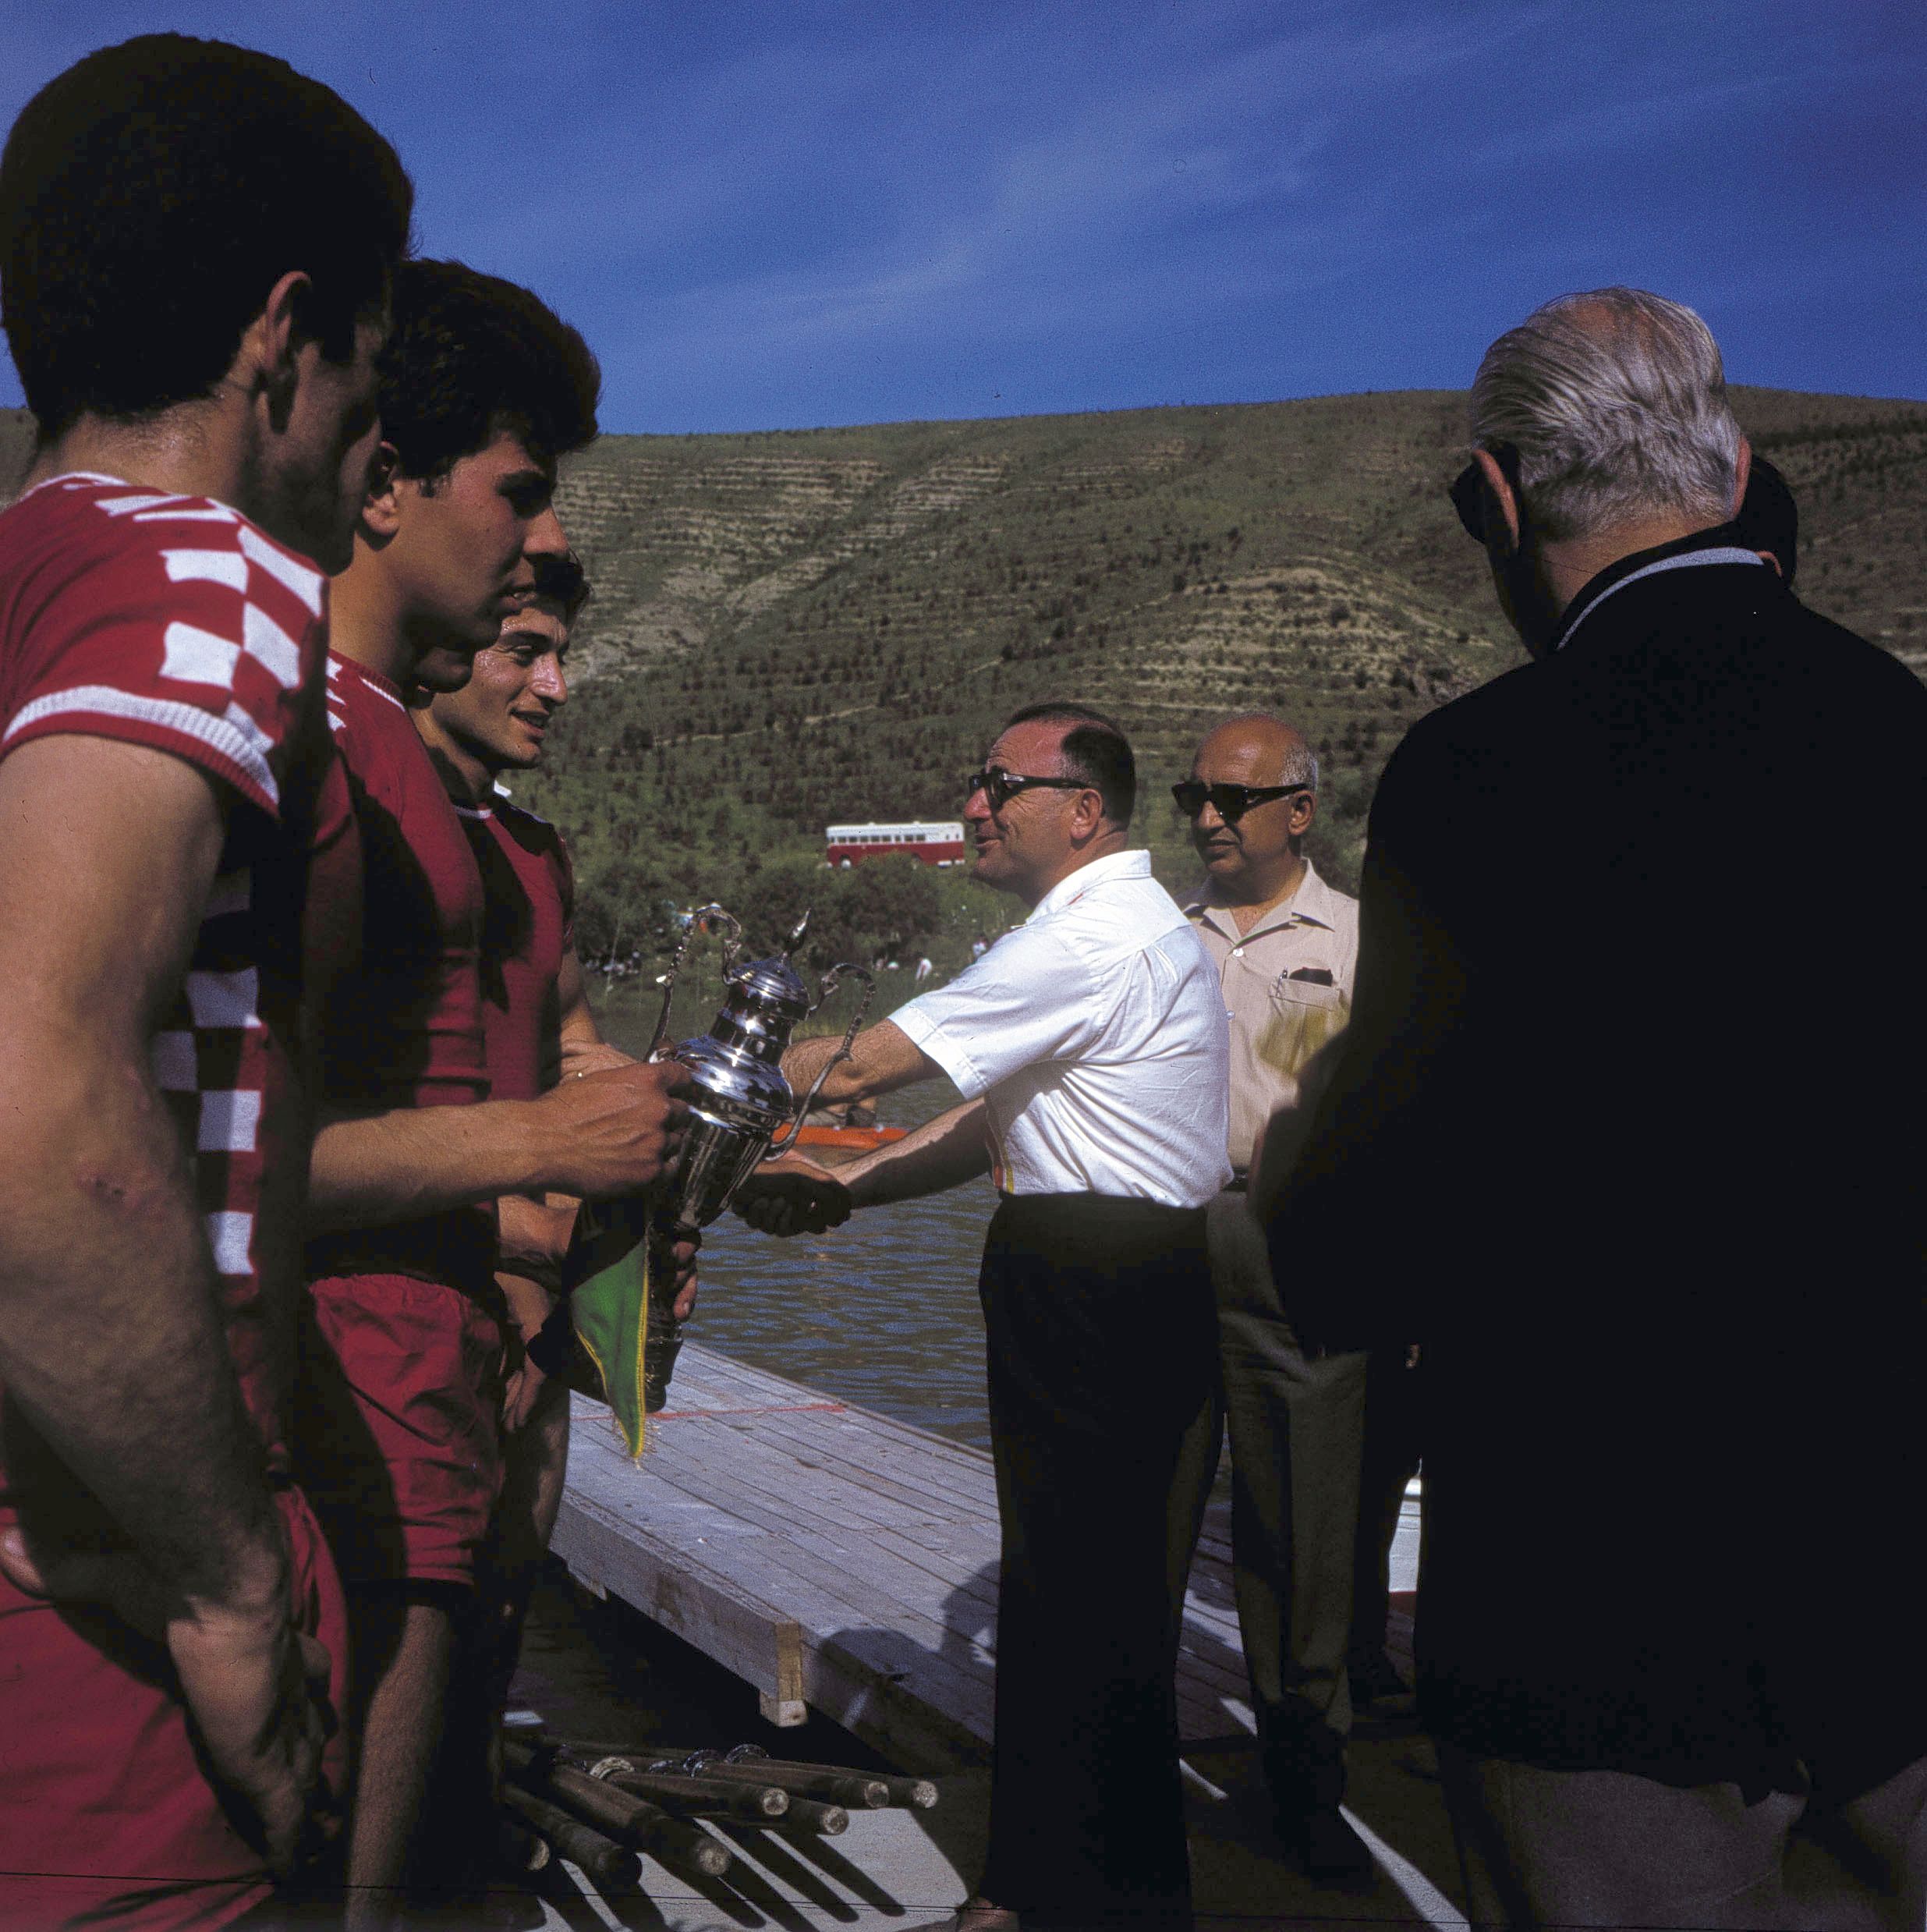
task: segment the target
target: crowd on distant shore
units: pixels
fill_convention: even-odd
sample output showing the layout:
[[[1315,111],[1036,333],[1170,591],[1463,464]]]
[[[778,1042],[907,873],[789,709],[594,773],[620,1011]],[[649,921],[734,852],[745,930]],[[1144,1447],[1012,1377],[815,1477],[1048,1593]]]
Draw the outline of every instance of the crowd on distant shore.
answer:
[[[1174,789],[1199,871],[1174,898],[1131,842],[1139,775],[1120,722],[1062,694],[1015,710],[962,782],[972,873],[1027,915],[948,979],[912,959],[912,998],[854,1038],[791,1047],[782,1073],[843,1116],[914,1082],[948,1080],[961,1104],[833,1172],[792,1155],[756,1167],[735,1206],[778,1238],[988,1173],[998,1193],[979,1274],[1002,1533],[989,1845],[958,1930],[1183,1927],[1192,1915],[1173,1686],[1185,1575],[1228,1429],[1238,1606],[1277,1852],[1323,1885],[1370,1888],[1376,1862],[1344,1806],[1352,1710],[1406,1689],[1386,1650],[1386,1551],[1408,1475],[1424,1462],[1416,1710],[1436,1743],[1468,1912],[1479,1926],[1911,1927],[1927,1920],[1927,1707],[1894,1639],[1915,1604],[1908,1512],[1919,1491],[1927,1019],[1913,980],[1927,946],[1927,689],[1890,657],[1800,603],[1794,502],[1734,420],[1717,346],[1691,309],[1615,287],[1555,298],[1490,346],[1472,384],[1468,463],[1444,491],[1532,661],[1418,722],[1384,768],[1355,900],[1307,858],[1320,772],[1302,732],[1270,712],[1219,720]],[[0,1058],[11,1129],[0,1165],[0,1920],[12,1928],[493,1922],[503,1704],[565,1477],[582,1203],[642,1202],[675,1314],[694,1305],[696,1247],[666,1207],[707,1092],[674,1055],[638,1061],[603,1039],[577,954],[568,843],[502,782],[541,762],[590,584],[554,507],[558,464],[596,436],[600,371],[583,338],[526,288],[412,251],[413,186],[390,144],[333,92],[258,52],[158,34],[90,54],[33,97],[0,157],[0,308],[38,438],[23,494],[0,517]],[[1854,747],[1855,836],[1831,815],[1842,743]]]

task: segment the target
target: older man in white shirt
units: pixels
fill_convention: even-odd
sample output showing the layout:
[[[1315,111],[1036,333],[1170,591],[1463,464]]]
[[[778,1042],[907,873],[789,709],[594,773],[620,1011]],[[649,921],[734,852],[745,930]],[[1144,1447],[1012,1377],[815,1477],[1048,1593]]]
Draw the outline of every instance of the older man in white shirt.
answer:
[[[1177,1759],[1173,1607],[1166,1582],[1165,1517],[1184,1435],[1209,1400],[1215,1332],[1203,1210],[1227,1179],[1228,1032],[1216,971],[1180,907],[1151,877],[1148,853],[1127,849],[1135,780],[1130,747],[1115,724],[1084,706],[1034,706],[1013,716],[970,781],[965,814],[976,844],[973,876],[1029,904],[1032,916],[955,979],[858,1036],[852,1061],[831,1071],[823,1097],[841,1102],[947,1074],[966,1101],[906,1138],[829,1176],[792,1161],[765,1168],[738,1202],[750,1221],[774,1233],[839,1219],[847,1209],[926,1194],[990,1171],[1001,1194],[979,1278],[988,1338],[990,1410],[1004,1535],[990,1849],[979,1896],[963,1916],[975,1932],[1025,1919],[1033,1927],[1188,1924],[1188,1884]],[[785,1058],[793,1084],[812,1079],[836,1043],[807,1041]]]

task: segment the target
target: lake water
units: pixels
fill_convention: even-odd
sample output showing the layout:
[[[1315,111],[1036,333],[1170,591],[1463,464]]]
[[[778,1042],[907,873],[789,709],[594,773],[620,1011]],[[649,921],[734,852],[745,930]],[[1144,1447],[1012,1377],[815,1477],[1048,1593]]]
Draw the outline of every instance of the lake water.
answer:
[[[757,1234],[731,1214],[706,1230],[700,1260],[699,1306],[685,1332],[700,1343],[834,1396],[987,1449],[983,1331],[976,1289],[979,1257],[997,1196],[987,1177],[936,1196],[863,1211],[830,1233],[778,1240]],[[887,1096],[879,1105],[879,1118],[886,1125],[914,1126],[958,1100],[946,1081]],[[604,1027],[613,1040],[632,1052],[646,1047],[649,1022],[618,1001],[604,1013]],[[689,1023],[678,1009],[678,1030]]]

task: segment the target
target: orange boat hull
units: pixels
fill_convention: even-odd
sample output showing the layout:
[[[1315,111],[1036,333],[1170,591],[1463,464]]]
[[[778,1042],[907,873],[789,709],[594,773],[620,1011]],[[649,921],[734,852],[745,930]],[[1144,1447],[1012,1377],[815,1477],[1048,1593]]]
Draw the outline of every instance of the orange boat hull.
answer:
[[[901,1127],[858,1128],[805,1126],[797,1133],[794,1144],[799,1147],[838,1148],[863,1153],[904,1138],[909,1130]]]

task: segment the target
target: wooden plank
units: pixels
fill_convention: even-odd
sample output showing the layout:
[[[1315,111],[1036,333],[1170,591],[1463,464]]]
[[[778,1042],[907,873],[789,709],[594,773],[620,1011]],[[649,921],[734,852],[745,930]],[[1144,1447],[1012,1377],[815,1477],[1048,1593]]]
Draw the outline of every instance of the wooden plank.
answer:
[[[918,1452],[933,1463],[967,1469],[982,1460],[983,1450],[851,1403],[840,1404],[841,1414],[820,1406],[824,1400],[819,1392],[761,1374],[754,1383],[705,1382],[685,1398],[679,1380],[676,1402],[662,1414],[667,1419],[682,1408],[739,1406],[743,1420],[756,1420],[759,1411],[801,1429],[827,1430],[855,1421],[873,1439]],[[682,1359],[686,1363],[696,1350],[685,1347]],[[705,1356],[703,1361],[712,1363],[721,1358]]]
[[[994,1519],[994,1484],[987,1465],[965,1480],[955,1472],[912,1452],[876,1445],[860,1427],[845,1430],[833,1438],[791,1427],[792,1417],[767,1416],[756,1418],[755,1427],[730,1427],[733,1443],[720,1434],[679,1437],[663,1445],[693,1459],[710,1461],[734,1454],[760,1453],[782,1457],[794,1466],[861,1493],[887,1498],[898,1506],[951,1515],[962,1512]],[[729,1424],[708,1422],[679,1425],[682,1430],[717,1430]]]
[[[963,1704],[948,1694],[930,1695],[922,1682],[877,1671],[833,1645],[817,1645],[806,1655],[806,1679],[809,1703],[890,1758],[930,1769],[969,1767],[988,1762],[992,1708],[987,1689],[980,1700]]]
[[[951,1581],[902,1561],[885,1547],[876,1526],[849,1517],[831,1528],[820,1518],[794,1505],[789,1491],[778,1477],[760,1480],[754,1467],[710,1466],[699,1472],[678,1471],[678,1480],[699,1480],[729,1513],[766,1531],[801,1558],[828,1562],[841,1589],[856,1576],[912,1608],[932,1600],[932,1583]],[[851,1602],[859,1610],[873,1592],[866,1588]]]
[[[995,1518],[995,1480],[987,1455],[979,1451],[976,1465],[923,1455],[922,1444],[880,1441],[859,1425],[845,1427],[835,1436],[798,1427],[793,1417],[774,1415],[758,1419],[755,1433],[758,1439],[774,1442],[859,1487],[877,1486],[929,1499],[933,1505],[953,1510],[960,1508]]]
[[[771,1419],[770,1426],[756,1431],[756,1443],[767,1452],[782,1453],[796,1465],[832,1477],[855,1492],[892,1500],[901,1507],[934,1512],[947,1515],[966,1515],[994,1519],[994,1484],[987,1469],[969,1473],[969,1480],[915,1454],[866,1441],[860,1430],[849,1430],[832,1441],[809,1441],[783,1427],[780,1419]]]
[[[768,1605],[723,1586],[714,1574],[664,1564],[638,1542],[625,1523],[577,1497],[569,1498],[559,1515],[552,1547],[572,1571],[602,1594],[610,1590],[714,1657],[762,1692],[778,1699],[799,1687],[799,1669],[783,1668],[800,1647],[800,1632],[795,1622]]]
[[[691,1346],[685,1349],[672,1409],[652,1420],[653,1445],[638,1466],[583,1402],[556,1547],[581,1575],[634,1603],[753,1682],[775,1721],[799,1721],[806,1707],[824,1710],[887,1753],[924,1767],[981,1763],[989,1743],[994,1677],[995,1565],[1000,1547],[994,1473],[986,1452],[847,1404],[827,1403],[812,1390]],[[1179,1706],[1185,1736],[1249,1728],[1248,1696],[1228,1573],[1227,1511],[1213,1505],[1196,1560],[1179,1659]]]
[[[803,1648],[800,1627],[787,1619],[775,1626],[775,1690],[759,1692],[760,1711],[765,1721],[781,1727],[799,1726],[806,1721],[809,1715],[803,1675]]]
[[[882,1524],[866,1526],[849,1512],[838,1512],[838,1526],[866,1539],[853,1551],[839,1541],[834,1545],[839,1562],[855,1560],[860,1569],[870,1547],[910,1562],[909,1565],[955,1590],[961,1586],[971,1596],[994,1604],[995,1588],[980,1572],[996,1553],[990,1526],[983,1525],[969,1554],[976,1559],[960,1578],[952,1551],[948,1563],[912,1546],[906,1551]],[[788,1535],[800,1523],[791,1490],[774,1476],[762,1482],[744,1481],[742,1470],[687,1467],[665,1459],[655,1466],[657,1474],[673,1474],[678,1483],[706,1484],[727,1495],[732,1511],[748,1515],[763,1526]],[[877,1575],[873,1565],[870,1578],[906,1608],[920,1608],[928,1603],[928,1591],[919,1588],[905,1589],[902,1570],[887,1577]]]
[[[831,1481],[816,1479],[815,1473],[781,1455],[755,1446],[728,1454],[661,1452],[646,1473],[672,1489],[687,1495],[713,1498],[733,1509],[739,1498],[774,1505],[799,1533],[862,1535],[899,1520],[915,1520],[898,1505],[885,1505]]]

